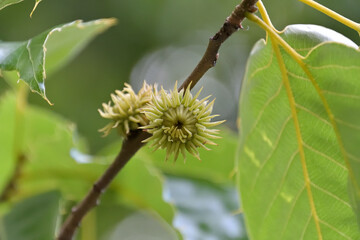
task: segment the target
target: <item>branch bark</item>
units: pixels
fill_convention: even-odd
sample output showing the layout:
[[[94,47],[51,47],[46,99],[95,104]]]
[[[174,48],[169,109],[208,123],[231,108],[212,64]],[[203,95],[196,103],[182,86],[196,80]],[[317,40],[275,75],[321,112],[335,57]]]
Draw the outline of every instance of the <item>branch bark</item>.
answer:
[[[86,196],[77,206],[73,208],[71,213],[63,225],[57,239],[60,240],[71,240],[76,230],[82,219],[92,208],[96,206],[99,198],[119,172],[136,152],[145,144],[141,142],[150,136],[150,134],[141,130],[138,130],[131,133],[129,137],[123,141],[123,144],[120,152],[117,156],[114,161],[100,178],[93,186],[92,188]]]
[[[178,90],[185,89],[190,85],[190,89],[192,89],[206,72],[211,68],[215,66],[219,55],[219,49],[223,42],[229,38],[232,34],[242,27],[241,23],[245,18],[245,13],[249,12],[253,13],[257,11],[257,7],[255,6],[258,0],[242,0],[241,4],[237,5],[235,9],[227,19],[221,28],[214,36],[210,38],[207,48],[202,58],[198,64],[192,72],[184,82],[179,88]]]
[[[119,154],[107,170],[93,186],[93,187],[87,195],[77,206],[73,208],[72,212],[62,227],[58,236],[57,240],[71,240],[76,230],[82,219],[90,209],[96,206],[98,199],[118,173],[136,152],[144,145],[143,140],[149,137],[149,133],[138,130],[131,134],[128,139],[124,140],[121,150]],[[245,17],[245,13],[249,12],[253,13],[257,11],[256,4],[258,0],[243,0],[235,9],[227,19],[221,28],[210,40],[207,48],[201,60],[189,76],[179,88],[178,90],[185,89],[191,84],[190,88],[196,85],[201,78],[209,69],[215,65],[218,58],[218,52],[221,45],[224,41],[240,28],[242,28],[241,24]]]

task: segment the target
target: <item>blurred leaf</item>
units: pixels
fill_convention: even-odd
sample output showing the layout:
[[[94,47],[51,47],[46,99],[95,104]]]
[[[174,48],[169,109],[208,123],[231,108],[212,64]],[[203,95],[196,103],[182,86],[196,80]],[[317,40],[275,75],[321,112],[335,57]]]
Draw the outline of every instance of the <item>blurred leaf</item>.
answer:
[[[173,218],[174,210],[172,206],[163,200],[163,183],[164,181],[162,173],[158,169],[154,167],[152,162],[143,154],[141,149],[126,165],[117,176],[107,190],[106,194],[102,197],[107,201],[110,199],[135,208],[154,210],[170,224]],[[111,161],[115,158],[121,147],[121,143],[115,142],[101,151],[95,156],[79,153],[78,150],[72,149],[72,154],[76,152],[75,156],[78,162],[86,162],[86,164],[82,164],[82,166],[92,165],[93,166],[100,166],[93,163],[102,163]]]
[[[152,166],[152,163],[143,158],[142,155],[136,154],[121,172],[115,180],[121,188],[120,190],[122,199],[129,205],[134,205],[142,208],[155,210],[158,214],[170,223],[172,221],[174,212],[173,207],[164,201],[162,196],[163,192],[163,176],[157,169]]]
[[[1,193],[7,183],[7,181],[11,175],[14,167],[14,163],[13,159],[14,159],[13,147],[14,139],[15,117],[14,107],[15,103],[14,100],[14,96],[12,96],[12,104],[8,104],[8,103],[3,96],[0,99],[0,117],[1,121],[0,128],[0,191]]]
[[[6,7],[14,4],[22,2],[24,0],[0,0],[0,10],[1,10]],[[42,0],[35,0],[35,4],[30,14],[30,17],[32,17],[32,15],[36,9],[38,5]]]
[[[60,205],[60,196],[59,192],[54,191],[41,194],[24,200],[13,207],[11,211],[4,218],[0,220],[0,236],[2,240],[47,240],[54,239],[55,233],[55,229],[57,224]]]
[[[125,240],[143,239],[152,240],[177,240],[176,232],[165,222],[160,218],[153,214],[142,211],[143,212],[139,212],[135,212],[127,217],[123,221],[119,222],[107,240],[116,240],[120,239]]]
[[[24,0],[0,0],[0,10],[2,10],[4,8],[13,4],[19,3],[23,1]]]
[[[96,234],[95,239],[104,240],[108,239],[110,234],[112,233],[118,223],[122,221],[127,217],[134,213],[137,210],[126,206],[107,202],[103,200],[99,206],[92,210],[95,212],[96,218]],[[81,233],[82,237],[89,232],[89,227],[82,223],[81,229]]]
[[[359,124],[360,120],[360,87],[358,79],[360,75],[360,55],[355,44],[340,34],[328,29],[313,25],[293,25],[286,28],[281,35],[289,44],[306,57],[304,61],[320,88],[335,119],[341,141],[340,146],[333,126],[323,103],[307,75],[289,55],[281,50],[281,56],[284,62],[293,100],[296,107],[289,105],[289,100],[280,69],[278,60],[270,42],[259,41],[252,50],[242,88],[240,103],[240,115],[241,129],[239,153],[239,188],[250,239],[359,239],[360,235],[353,210],[350,204],[347,188],[348,183],[348,171],[345,160],[349,161],[356,182],[360,184],[360,149],[358,145],[360,138]],[[298,117],[299,125],[294,124],[293,113]]]
[[[103,173],[109,164],[99,164],[95,163],[87,164],[79,164],[70,157],[70,152],[74,145],[73,141],[74,131],[74,127],[68,122],[56,115],[46,111],[29,106],[24,116],[25,126],[24,139],[25,145],[24,154],[26,154],[28,161],[25,166],[20,177],[17,181],[16,192],[13,193],[12,199],[22,199],[35,193],[45,191],[51,189],[60,189],[65,199],[70,200],[77,201],[83,197],[91,188],[92,185]],[[172,222],[173,211],[172,207],[162,199],[162,182],[160,174],[142,159],[135,156],[126,166],[119,176],[115,179],[109,187],[103,197],[108,201],[124,203],[135,208],[155,209],[167,222]],[[0,143],[3,138],[12,138],[14,117],[15,99],[13,95],[9,93],[2,98],[0,105],[0,114],[3,118],[0,127],[0,133],[5,132],[7,135],[0,135]],[[0,165],[12,161],[12,147],[0,150]],[[110,148],[105,149],[103,153],[115,157],[120,148],[121,144],[117,143]],[[0,178],[4,182],[8,181],[9,175],[5,175],[4,179]],[[4,173],[8,174],[9,169],[5,169]],[[0,171],[4,171],[1,167]]]
[[[70,151],[73,146],[73,138],[74,126],[67,121],[55,114],[35,107],[28,106],[24,114],[24,127],[23,138],[24,146],[23,153],[27,159],[21,172],[21,176],[17,179],[16,190],[13,194],[15,199],[21,199],[32,195],[36,193],[56,188],[62,190],[63,196],[67,199],[77,200],[85,194],[99,175],[105,169],[106,165],[84,165],[76,163],[70,156]],[[0,100],[0,115],[1,119],[0,132],[0,142],[5,144],[1,145],[0,158],[0,193],[10,176],[15,162],[13,150],[15,127],[20,127],[15,125],[15,97],[11,92],[7,92]]]
[[[166,200],[174,204],[177,210],[173,224],[182,234],[185,240],[221,239],[222,240],[239,239],[243,240],[248,239],[246,235],[244,222],[242,214],[237,214],[239,207],[237,192],[233,186],[221,184],[215,184],[211,182],[192,178],[186,178],[170,175],[166,175],[166,179],[164,189],[164,196]]]
[[[221,130],[220,135],[222,138],[215,141],[219,146],[213,146],[211,152],[203,149],[199,149],[201,161],[188,154],[185,164],[180,157],[176,163],[170,161],[165,163],[165,151],[163,150],[154,151],[148,146],[143,147],[139,154],[144,158],[146,158],[154,164],[160,169],[168,173],[206,179],[216,182],[229,182],[234,174],[235,165],[235,157],[237,141],[237,138],[235,133],[226,128],[220,128]]]
[[[0,42],[0,68],[5,71],[15,71],[19,72],[19,78],[23,80],[29,85],[31,90],[41,95],[44,99],[48,101],[45,92],[45,84],[46,74],[56,69],[76,55],[91,39],[117,22],[113,19],[102,19],[84,23],[80,20],[58,26],[51,29],[27,41],[21,42]]]

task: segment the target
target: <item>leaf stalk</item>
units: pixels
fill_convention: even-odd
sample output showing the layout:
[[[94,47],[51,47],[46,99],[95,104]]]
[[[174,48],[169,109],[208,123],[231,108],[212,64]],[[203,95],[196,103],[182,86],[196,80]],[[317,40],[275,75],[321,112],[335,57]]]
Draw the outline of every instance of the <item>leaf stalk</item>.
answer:
[[[356,31],[360,34],[360,24],[353,21],[322,5],[312,0],[298,0],[303,3],[323,13],[341,23]]]

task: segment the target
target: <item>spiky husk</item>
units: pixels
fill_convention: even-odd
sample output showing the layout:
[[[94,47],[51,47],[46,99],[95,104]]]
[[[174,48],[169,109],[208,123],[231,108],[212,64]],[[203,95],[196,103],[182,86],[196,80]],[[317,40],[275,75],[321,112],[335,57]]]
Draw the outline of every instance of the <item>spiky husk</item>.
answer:
[[[213,105],[215,100],[208,103],[209,96],[201,100],[197,99],[202,89],[193,97],[189,89],[178,91],[176,84],[174,89],[168,93],[162,87],[159,93],[153,93],[151,102],[144,108],[144,112],[150,124],[140,128],[148,130],[147,131],[153,135],[143,142],[153,141],[151,146],[157,149],[166,149],[166,161],[172,153],[174,156],[174,161],[176,161],[180,152],[186,160],[186,150],[200,160],[198,149],[200,147],[209,150],[204,144],[217,145],[209,139],[219,138],[218,134],[219,130],[213,129],[208,129],[224,122],[224,121],[211,122],[211,119],[219,115],[211,115]]]
[[[146,117],[142,112],[145,105],[150,102],[152,95],[152,87],[144,82],[143,86],[137,94],[135,93],[130,85],[126,83],[124,88],[122,91],[116,90],[115,94],[111,94],[111,101],[102,104],[103,110],[98,109],[100,115],[104,118],[113,120],[103,128],[98,131],[103,132],[105,137],[109,134],[111,130],[116,128],[118,130],[119,134],[125,137],[129,134],[131,130],[137,130],[140,126],[144,126],[148,124],[148,121]]]

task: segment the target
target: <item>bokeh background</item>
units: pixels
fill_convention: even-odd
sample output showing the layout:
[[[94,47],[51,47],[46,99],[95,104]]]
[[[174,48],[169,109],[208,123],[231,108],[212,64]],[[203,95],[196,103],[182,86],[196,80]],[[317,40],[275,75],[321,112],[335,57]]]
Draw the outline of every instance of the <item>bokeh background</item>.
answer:
[[[209,37],[216,33],[226,18],[240,1],[233,0],[142,0],[132,1],[128,0],[80,1],[61,0],[63,1],[45,0],[40,3],[32,18],[28,17],[35,1],[26,0],[22,3],[8,7],[0,12],[0,39],[4,41],[18,41],[30,38],[53,26],[79,19],[86,21],[101,18],[114,17],[118,19],[117,25],[98,37],[70,63],[53,75],[48,76],[46,83],[48,98],[55,104],[51,107],[36,94],[31,94],[29,102],[59,113],[77,124],[80,134],[88,140],[91,152],[95,152],[115,139],[115,134],[103,139],[97,130],[107,123],[101,119],[97,111],[102,102],[108,102],[110,93],[117,89],[121,89],[124,82],[131,82],[134,88],[138,90],[143,80],[151,83],[156,82],[167,88],[172,88],[176,80],[182,82],[192,70],[206,48]],[[211,94],[216,97],[215,112],[221,115],[221,119],[227,119],[227,125],[235,131],[238,98],[247,58],[252,46],[259,38],[264,37],[264,32],[248,21],[244,21],[244,29],[233,35],[220,49],[220,58],[215,68],[211,69],[196,87],[204,86],[203,96]],[[342,33],[359,44],[359,36],[352,30],[303,4],[298,1],[264,0],[265,5],[276,28],[283,29],[287,24],[310,23],[326,26]],[[360,21],[360,1],[356,0],[337,1],[333,0],[319,2],[356,21]],[[8,86],[0,79],[0,91],[4,91]]]

